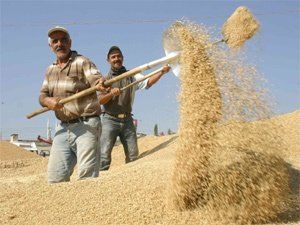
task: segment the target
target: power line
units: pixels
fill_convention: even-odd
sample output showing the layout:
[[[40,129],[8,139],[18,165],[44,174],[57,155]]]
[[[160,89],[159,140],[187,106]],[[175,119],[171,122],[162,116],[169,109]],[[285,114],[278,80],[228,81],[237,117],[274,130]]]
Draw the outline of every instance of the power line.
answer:
[[[109,25],[126,24],[138,24],[165,23],[172,22],[180,19],[176,18],[170,18],[168,19],[138,19],[118,20],[106,19],[91,21],[81,21],[75,22],[77,21],[69,22],[64,22],[56,23],[58,22],[33,23],[26,23],[22,24],[14,23],[9,24],[9,23],[5,24],[5,23],[0,26],[5,27],[30,27],[49,26],[53,26],[59,24],[64,26],[81,25],[94,25],[105,24]],[[278,15],[282,15],[299,14],[300,10],[284,10],[286,11],[281,11],[262,13],[254,13],[255,16],[259,16]],[[192,17],[189,19],[207,19],[224,18],[224,16],[205,16],[201,17]]]
[[[296,14],[300,12],[299,8],[298,10],[294,10],[280,11],[275,12],[261,13],[256,13],[253,15],[282,15],[289,14],[293,13],[291,14]]]

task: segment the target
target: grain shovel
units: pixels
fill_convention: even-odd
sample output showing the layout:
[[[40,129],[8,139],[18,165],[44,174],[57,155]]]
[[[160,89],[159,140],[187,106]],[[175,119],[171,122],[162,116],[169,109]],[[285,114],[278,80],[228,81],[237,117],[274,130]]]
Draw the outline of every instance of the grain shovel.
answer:
[[[153,76],[157,73],[162,71],[163,69],[163,67],[160,68],[152,72],[147,75],[144,76],[144,77],[137,80],[124,87],[120,89],[121,92],[141,82]]]
[[[257,31],[259,27],[258,22],[254,18],[254,17],[246,7],[238,7],[235,11],[229,18],[223,26],[222,31],[224,37],[222,40],[212,43],[212,45],[217,44],[222,42],[229,43],[231,47],[241,46],[245,41],[253,36]],[[107,87],[116,82],[122,79],[133,76],[138,73],[148,69],[150,69],[158,65],[169,63],[172,69],[173,73],[177,76],[179,76],[180,72],[179,58],[180,54],[180,48],[176,42],[171,40],[172,44],[168,46],[165,43],[166,42],[164,39],[164,46],[166,56],[161,58],[142,65],[137,67],[118,76],[112,79],[105,81],[104,84]],[[74,100],[88,95],[92,93],[96,92],[96,87],[92,87],[85,90],[66,98],[60,100],[59,103],[64,104]],[[35,116],[51,110],[45,107],[31,113],[26,116],[29,119]],[[247,32],[243,32],[243,29],[236,29],[241,27],[245,27]],[[185,25],[181,22],[177,22],[174,24],[181,25]]]
[[[104,82],[104,86],[108,87],[112,85],[112,84],[125,78],[133,76],[138,73],[142,72],[142,71],[150,69],[158,65],[169,63],[178,58],[178,53],[174,52],[162,58],[161,58],[142,65],[137,67],[122,74],[118,76]],[[59,103],[63,105],[69,102],[74,100],[91,94],[97,91],[96,87],[92,87],[87,89],[68,97],[60,100]],[[49,108],[45,107],[42,108],[37,110],[25,116],[29,119],[37,115],[41,114],[50,110]]]
[[[211,47],[220,43],[226,43],[230,48],[237,49],[241,47],[246,41],[254,36],[259,29],[260,25],[248,8],[242,6],[237,8],[225,22],[222,27],[222,33],[223,37],[222,39],[207,45],[205,48]],[[167,56],[173,52],[174,52],[179,56],[181,51],[178,39],[176,36],[172,35],[169,28],[164,34],[163,37],[163,41],[164,49]],[[180,68],[179,59],[174,59],[170,65],[174,74],[179,77],[180,72]],[[184,22],[180,21],[176,21],[172,26],[173,28],[176,27],[185,26]]]

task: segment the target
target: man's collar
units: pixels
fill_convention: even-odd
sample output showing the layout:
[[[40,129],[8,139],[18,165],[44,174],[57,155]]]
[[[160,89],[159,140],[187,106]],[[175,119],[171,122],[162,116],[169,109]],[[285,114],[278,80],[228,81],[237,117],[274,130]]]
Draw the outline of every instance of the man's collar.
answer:
[[[67,62],[67,64],[73,61],[74,61],[74,60],[78,54],[76,51],[72,51],[71,49],[71,53],[69,58]],[[58,60],[56,59],[53,63],[53,65],[57,65],[58,64]]]
[[[121,74],[126,72],[127,71],[125,67],[123,66],[119,69],[115,69],[111,68],[109,72],[109,74],[113,76],[117,76]]]

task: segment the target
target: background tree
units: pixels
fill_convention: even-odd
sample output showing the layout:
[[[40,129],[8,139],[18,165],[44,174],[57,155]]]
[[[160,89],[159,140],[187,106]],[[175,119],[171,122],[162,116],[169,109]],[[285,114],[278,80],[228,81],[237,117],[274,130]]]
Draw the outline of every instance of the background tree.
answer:
[[[158,126],[159,125],[155,124],[154,129],[154,135],[157,136],[158,136]]]

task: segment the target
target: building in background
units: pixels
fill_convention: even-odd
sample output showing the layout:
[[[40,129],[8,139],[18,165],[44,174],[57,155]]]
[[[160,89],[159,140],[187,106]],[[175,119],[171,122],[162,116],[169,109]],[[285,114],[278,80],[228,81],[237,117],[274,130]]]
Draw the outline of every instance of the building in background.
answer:
[[[36,140],[19,140],[19,135],[16,133],[10,135],[10,143],[22,148],[27,151],[34,152],[39,155],[44,156],[44,157],[50,155],[50,151],[52,143],[51,129],[49,120],[48,118],[46,126],[46,130],[47,138],[44,138],[39,135]]]

